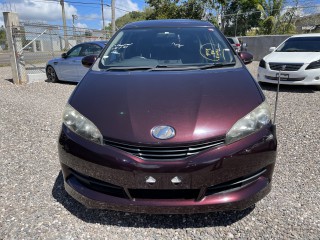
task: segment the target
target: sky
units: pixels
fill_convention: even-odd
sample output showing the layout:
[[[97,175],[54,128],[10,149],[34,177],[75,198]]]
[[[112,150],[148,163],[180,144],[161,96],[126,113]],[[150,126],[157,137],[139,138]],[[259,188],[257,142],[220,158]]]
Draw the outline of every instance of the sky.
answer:
[[[1,12],[8,11],[17,12],[20,20],[45,23],[57,25],[62,25],[62,14],[60,0],[0,0],[0,8]],[[67,26],[72,26],[72,15],[77,15],[77,19],[75,21],[75,26],[81,28],[101,29],[102,27],[101,0],[65,0],[65,10],[67,22]],[[146,5],[144,0],[115,0],[116,12],[116,18],[120,17],[129,12],[134,11],[142,11]],[[111,21],[111,0],[103,0],[104,6],[104,17],[106,27]],[[3,22],[3,16],[1,13],[0,20],[0,26],[4,25]]]
[[[18,13],[20,20],[58,25],[62,25],[61,9],[60,0],[0,0],[0,8],[1,12],[6,11],[12,11]],[[101,0],[65,0],[65,9],[67,21],[67,26],[72,27],[72,15],[77,15],[77,20],[75,20],[75,26],[81,28],[102,29],[101,4]],[[131,11],[142,11],[147,5],[144,0],[115,0],[116,4],[116,19]],[[104,4],[104,17],[106,26],[111,22],[111,0],[103,0]],[[299,5],[304,6],[320,6],[320,0],[299,0]],[[301,10],[303,15],[304,12],[316,9],[317,13],[320,13],[320,7],[318,8],[306,8]],[[287,5],[291,5],[296,0],[287,0]],[[0,26],[3,26],[3,16],[1,13],[0,20]]]

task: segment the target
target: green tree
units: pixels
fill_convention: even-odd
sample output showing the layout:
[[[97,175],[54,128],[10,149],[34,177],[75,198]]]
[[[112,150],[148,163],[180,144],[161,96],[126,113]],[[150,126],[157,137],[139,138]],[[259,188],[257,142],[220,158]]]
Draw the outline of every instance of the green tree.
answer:
[[[3,45],[6,50],[8,47],[7,45],[6,32],[5,28],[2,26],[0,28],[0,44],[2,47]]]
[[[2,25],[0,28],[0,39],[6,39],[6,31],[4,27]]]
[[[117,18],[115,22],[117,30],[118,29],[119,29],[128,23],[138,21],[146,20],[147,18],[147,16],[151,15],[153,10],[151,8],[147,7],[142,11],[136,11],[130,12],[126,14],[121,17]],[[105,27],[106,32],[107,31],[111,31],[111,23],[109,23],[109,25]]]
[[[181,18],[196,19],[201,19],[204,15],[205,7],[205,3],[211,1],[203,0],[181,0],[183,1],[177,0],[145,0],[153,10],[147,17],[147,19],[177,19]]]
[[[117,19],[116,20],[116,24],[117,28],[121,28],[122,27],[128,23],[137,21],[146,20],[146,16],[148,11],[149,13],[149,9],[145,9],[145,10],[141,12],[135,11],[128,13],[121,17]]]
[[[257,9],[261,11],[262,20],[260,25],[259,34],[290,34],[295,33],[295,27],[293,23],[293,20],[297,13],[299,2],[298,0],[292,1],[296,6],[285,9],[283,8],[284,4],[284,0],[265,0],[258,4]]]
[[[259,0],[234,0],[232,1],[227,1],[225,4],[224,21],[224,34],[232,36],[235,35],[239,36],[240,35],[246,35],[247,31],[254,27],[258,27],[260,22],[260,13],[256,10],[258,3],[259,5]]]
[[[177,4],[181,1],[177,0],[146,0],[146,2],[152,9],[153,10],[147,17],[148,20],[161,19],[174,19],[181,18],[182,16],[182,12],[181,14],[182,8]]]
[[[146,0],[146,3],[148,3],[152,10],[151,14],[147,15],[147,19],[201,19],[205,19],[214,23],[217,23],[217,18],[209,11],[215,9],[216,9],[221,2],[224,2],[224,0]]]

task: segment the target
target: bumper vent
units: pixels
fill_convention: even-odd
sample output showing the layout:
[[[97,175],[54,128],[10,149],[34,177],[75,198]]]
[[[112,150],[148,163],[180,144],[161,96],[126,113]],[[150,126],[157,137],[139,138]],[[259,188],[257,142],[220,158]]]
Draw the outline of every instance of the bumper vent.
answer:
[[[219,146],[225,143],[224,142],[224,139],[202,143],[182,146],[171,146],[169,147],[159,146],[135,145],[131,145],[129,144],[116,142],[108,140],[104,140],[104,144],[111,146],[132,154],[145,160],[163,160],[161,161],[170,160],[181,160],[186,158],[197,154],[208,149]]]
[[[72,174],[70,176],[67,181],[73,181],[75,180],[79,182],[87,188],[92,190],[95,191],[99,192],[112,196],[122,198],[128,198],[128,197],[125,191],[122,187],[111,184],[91,177],[86,176],[77,172],[73,170],[71,170]]]
[[[294,64],[290,63],[269,63],[270,69],[273,70],[277,71],[282,70],[282,66],[286,66],[284,70],[285,71],[297,71],[302,67],[303,63],[298,63]]]
[[[157,189],[153,190],[149,189],[128,189],[132,198],[143,199],[195,199],[197,198],[199,194],[199,190],[197,189],[183,189],[167,190]]]
[[[233,191],[246,185],[254,182],[268,170],[265,169],[263,169],[259,171],[250,175],[244,176],[240,178],[235,179],[228,182],[223,183],[209,187],[208,187],[205,195],[210,195],[223,192],[232,191]]]
[[[283,81],[301,81],[305,79],[305,77],[295,78],[281,77],[280,80]],[[275,77],[266,75],[266,77],[265,75],[266,79],[277,81],[278,79],[278,77]]]

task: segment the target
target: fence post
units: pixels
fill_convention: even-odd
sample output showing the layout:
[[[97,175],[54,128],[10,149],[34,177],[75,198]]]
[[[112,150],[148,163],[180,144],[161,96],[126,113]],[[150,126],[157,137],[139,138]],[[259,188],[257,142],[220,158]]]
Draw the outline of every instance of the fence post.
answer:
[[[7,12],[3,12],[4,21],[6,29],[6,33],[8,44],[8,49],[10,52],[10,60],[12,72],[12,75],[14,84],[22,84],[27,82],[27,78],[24,61],[21,58],[21,54],[19,54],[19,50],[23,47],[22,46],[21,38],[19,42],[19,37],[15,39],[14,40],[13,32],[14,30],[18,30],[19,23],[19,19],[17,13]]]

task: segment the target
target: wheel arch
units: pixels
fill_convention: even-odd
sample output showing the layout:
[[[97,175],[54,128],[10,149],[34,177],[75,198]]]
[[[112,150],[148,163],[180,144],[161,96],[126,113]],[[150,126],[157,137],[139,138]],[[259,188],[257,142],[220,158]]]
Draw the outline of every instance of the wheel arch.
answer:
[[[59,71],[57,71],[57,70],[52,63],[48,63],[46,66],[45,71],[46,69],[46,74],[47,72],[48,67],[52,67],[54,70],[58,79],[60,80],[61,78],[60,77],[62,76],[59,76]]]

